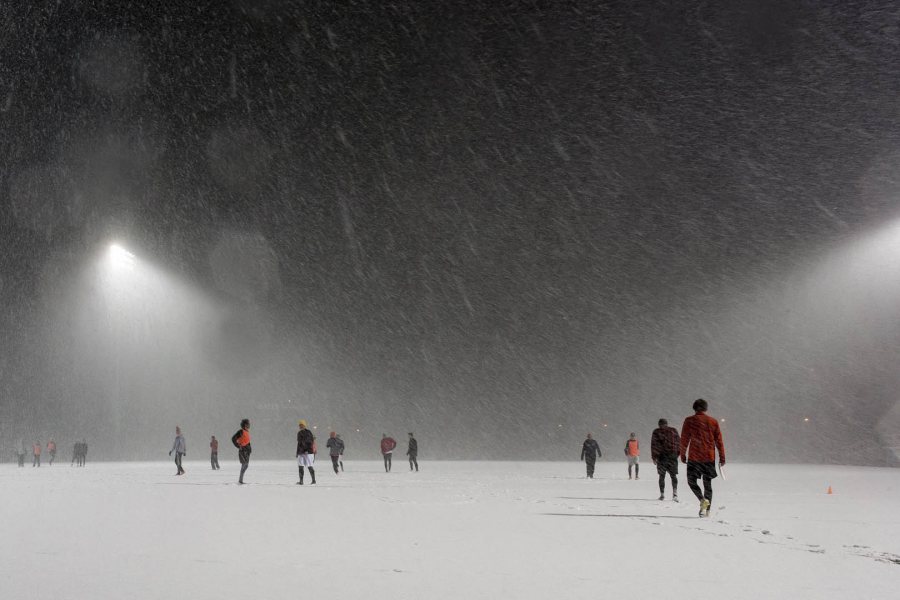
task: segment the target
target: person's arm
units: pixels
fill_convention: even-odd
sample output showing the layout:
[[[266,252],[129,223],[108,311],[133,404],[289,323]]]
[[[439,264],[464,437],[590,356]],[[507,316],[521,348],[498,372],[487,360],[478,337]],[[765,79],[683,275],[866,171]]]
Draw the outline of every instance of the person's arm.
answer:
[[[579,460],[582,461],[586,458],[585,457],[587,449],[586,444],[583,444]]]
[[[714,437],[715,443],[719,453],[719,464],[724,466],[725,462],[725,456],[724,445],[720,427],[716,420],[716,426],[714,432]]]

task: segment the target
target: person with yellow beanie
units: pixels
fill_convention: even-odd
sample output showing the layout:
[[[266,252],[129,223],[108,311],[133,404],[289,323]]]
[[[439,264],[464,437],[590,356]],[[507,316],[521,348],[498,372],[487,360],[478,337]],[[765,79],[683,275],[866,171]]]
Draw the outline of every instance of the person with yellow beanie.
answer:
[[[298,485],[303,485],[304,481],[304,466],[309,469],[311,480],[311,484],[316,484],[314,465],[315,461],[315,439],[311,431],[308,429],[306,420],[301,419],[298,423],[297,444],[297,448],[296,455],[298,464],[299,476]]]

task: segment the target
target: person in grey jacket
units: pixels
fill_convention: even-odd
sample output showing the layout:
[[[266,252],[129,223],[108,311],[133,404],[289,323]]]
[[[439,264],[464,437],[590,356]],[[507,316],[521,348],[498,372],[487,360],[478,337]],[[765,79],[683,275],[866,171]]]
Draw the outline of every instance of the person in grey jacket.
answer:
[[[329,449],[329,453],[335,474],[339,474],[339,467],[340,461],[344,448],[344,443],[336,433],[337,432],[332,431],[328,440],[325,445]]]
[[[182,466],[182,458],[186,453],[186,443],[179,426],[176,426],[176,436],[172,448],[169,453],[170,457],[174,451],[175,453],[175,462],[177,469],[176,475],[183,475],[185,472]]]

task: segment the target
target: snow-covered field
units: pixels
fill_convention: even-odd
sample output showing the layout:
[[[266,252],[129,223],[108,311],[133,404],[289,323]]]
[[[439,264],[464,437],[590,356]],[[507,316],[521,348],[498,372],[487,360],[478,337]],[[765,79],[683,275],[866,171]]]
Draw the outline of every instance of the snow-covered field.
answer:
[[[346,462],[347,472],[334,476],[325,460],[319,464],[317,486],[297,486],[294,462],[252,462],[245,487],[236,485],[237,463],[229,461],[216,473],[205,462],[185,462],[186,477],[174,477],[171,463],[90,463],[83,470],[64,463],[39,468],[0,465],[0,566],[1,599],[326,598],[634,598],[731,598],[888,599],[900,596],[900,470],[859,467],[728,465],[725,481],[717,478],[712,517],[700,520],[682,468],[681,503],[659,502],[655,469],[645,463],[641,481],[627,481],[624,462],[600,462],[595,479],[586,481],[581,463],[421,462],[422,472],[412,474],[398,455],[392,474],[384,473],[380,462]]]

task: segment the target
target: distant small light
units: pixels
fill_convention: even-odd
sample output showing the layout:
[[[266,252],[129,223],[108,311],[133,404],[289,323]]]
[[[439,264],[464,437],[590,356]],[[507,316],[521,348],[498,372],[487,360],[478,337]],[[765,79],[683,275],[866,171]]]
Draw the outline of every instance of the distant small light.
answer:
[[[317,425],[316,427],[314,424],[313,429],[317,429]]]
[[[357,434],[358,432],[359,434],[360,430],[358,427],[356,430]]]
[[[721,418],[720,420],[721,422],[725,422],[725,418]]]
[[[559,423],[558,428],[562,428],[563,426],[564,425],[560,424]]]
[[[605,422],[602,426],[605,428],[607,427],[607,425]]]
[[[804,422],[809,422],[809,418],[807,417],[808,418],[804,418]]]

